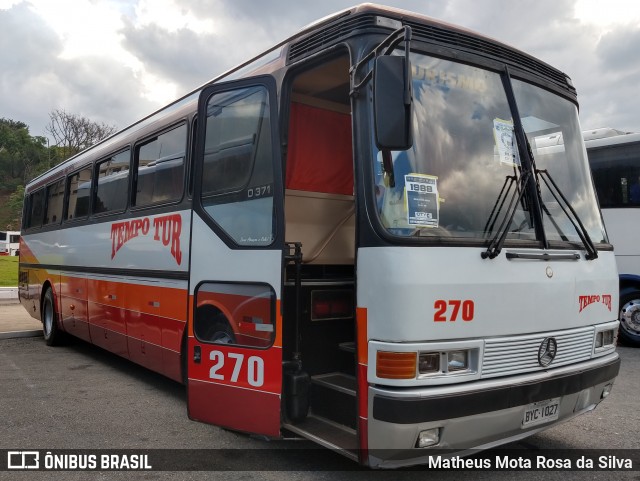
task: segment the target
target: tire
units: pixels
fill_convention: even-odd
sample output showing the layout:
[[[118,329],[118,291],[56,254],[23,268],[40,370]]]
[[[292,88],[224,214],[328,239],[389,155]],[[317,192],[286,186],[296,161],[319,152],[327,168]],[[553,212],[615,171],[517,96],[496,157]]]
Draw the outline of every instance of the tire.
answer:
[[[633,289],[622,294],[620,298],[620,302],[619,321],[620,319],[619,336],[620,340],[626,345],[636,347],[640,347],[640,290]]]
[[[58,321],[58,316],[56,311],[52,288],[47,288],[43,297],[41,312],[41,318],[43,325],[43,331],[45,343],[49,346],[54,346],[62,344],[63,333],[59,330]]]

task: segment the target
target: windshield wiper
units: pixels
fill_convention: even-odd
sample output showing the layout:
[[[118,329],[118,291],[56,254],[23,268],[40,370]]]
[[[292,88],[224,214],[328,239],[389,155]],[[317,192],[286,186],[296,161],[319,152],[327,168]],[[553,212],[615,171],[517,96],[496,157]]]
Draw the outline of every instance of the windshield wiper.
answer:
[[[585,256],[586,260],[592,260],[598,258],[598,252],[587,230],[576,212],[552,178],[550,174],[547,170],[536,170],[537,175],[542,179],[567,218],[571,222],[587,252]],[[552,217],[547,209],[550,219]]]
[[[503,185],[485,225],[484,230],[485,237],[492,232],[498,219],[498,217],[507,199],[507,197],[517,179],[516,174],[512,175],[506,176]]]
[[[511,186],[516,183],[516,189],[513,190],[509,204],[502,221],[499,226],[486,251],[480,253],[483,259],[487,258],[492,259],[498,256],[501,251],[509,231],[518,206],[523,200],[526,190],[526,185],[531,174],[530,171],[526,171],[517,182],[515,180],[515,176],[507,176],[502,189],[496,202],[497,206],[508,182],[507,192],[504,196],[493,221],[489,229],[493,230],[493,227],[504,204]],[[489,219],[490,221],[495,210],[495,205]],[[510,183],[508,179],[513,177],[514,179]]]

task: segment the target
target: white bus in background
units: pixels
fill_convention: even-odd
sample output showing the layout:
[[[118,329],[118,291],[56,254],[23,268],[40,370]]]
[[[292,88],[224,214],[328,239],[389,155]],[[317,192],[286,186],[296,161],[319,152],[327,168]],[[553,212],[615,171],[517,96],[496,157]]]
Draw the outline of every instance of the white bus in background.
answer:
[[[20,231],[0,231],[0,256],[17,256],[19,253]]]
[[[640,347],[640,246],[636,229],[640,222],[640,133],[627,133],[612,129],[597,129],[583,132],[596,189],[610,242],[614,245],[615,255],[620,276],[620,338],[627,344]]]

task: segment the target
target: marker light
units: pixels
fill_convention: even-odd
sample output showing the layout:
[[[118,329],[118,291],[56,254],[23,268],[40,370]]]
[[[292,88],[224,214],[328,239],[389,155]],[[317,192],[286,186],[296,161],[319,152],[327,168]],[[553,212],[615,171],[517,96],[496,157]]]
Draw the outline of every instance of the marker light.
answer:
[[[417,352],[395,352],[377,351],[376,356],[376,375],[378,378],[395,379],[412,379],[416,377]]]

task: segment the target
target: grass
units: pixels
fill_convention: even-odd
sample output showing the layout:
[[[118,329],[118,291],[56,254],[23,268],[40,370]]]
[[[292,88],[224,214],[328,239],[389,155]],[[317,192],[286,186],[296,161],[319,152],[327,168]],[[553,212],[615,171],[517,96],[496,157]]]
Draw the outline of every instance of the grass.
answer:
[[[0,287],[18,287],[18,256],[0,256]]]

